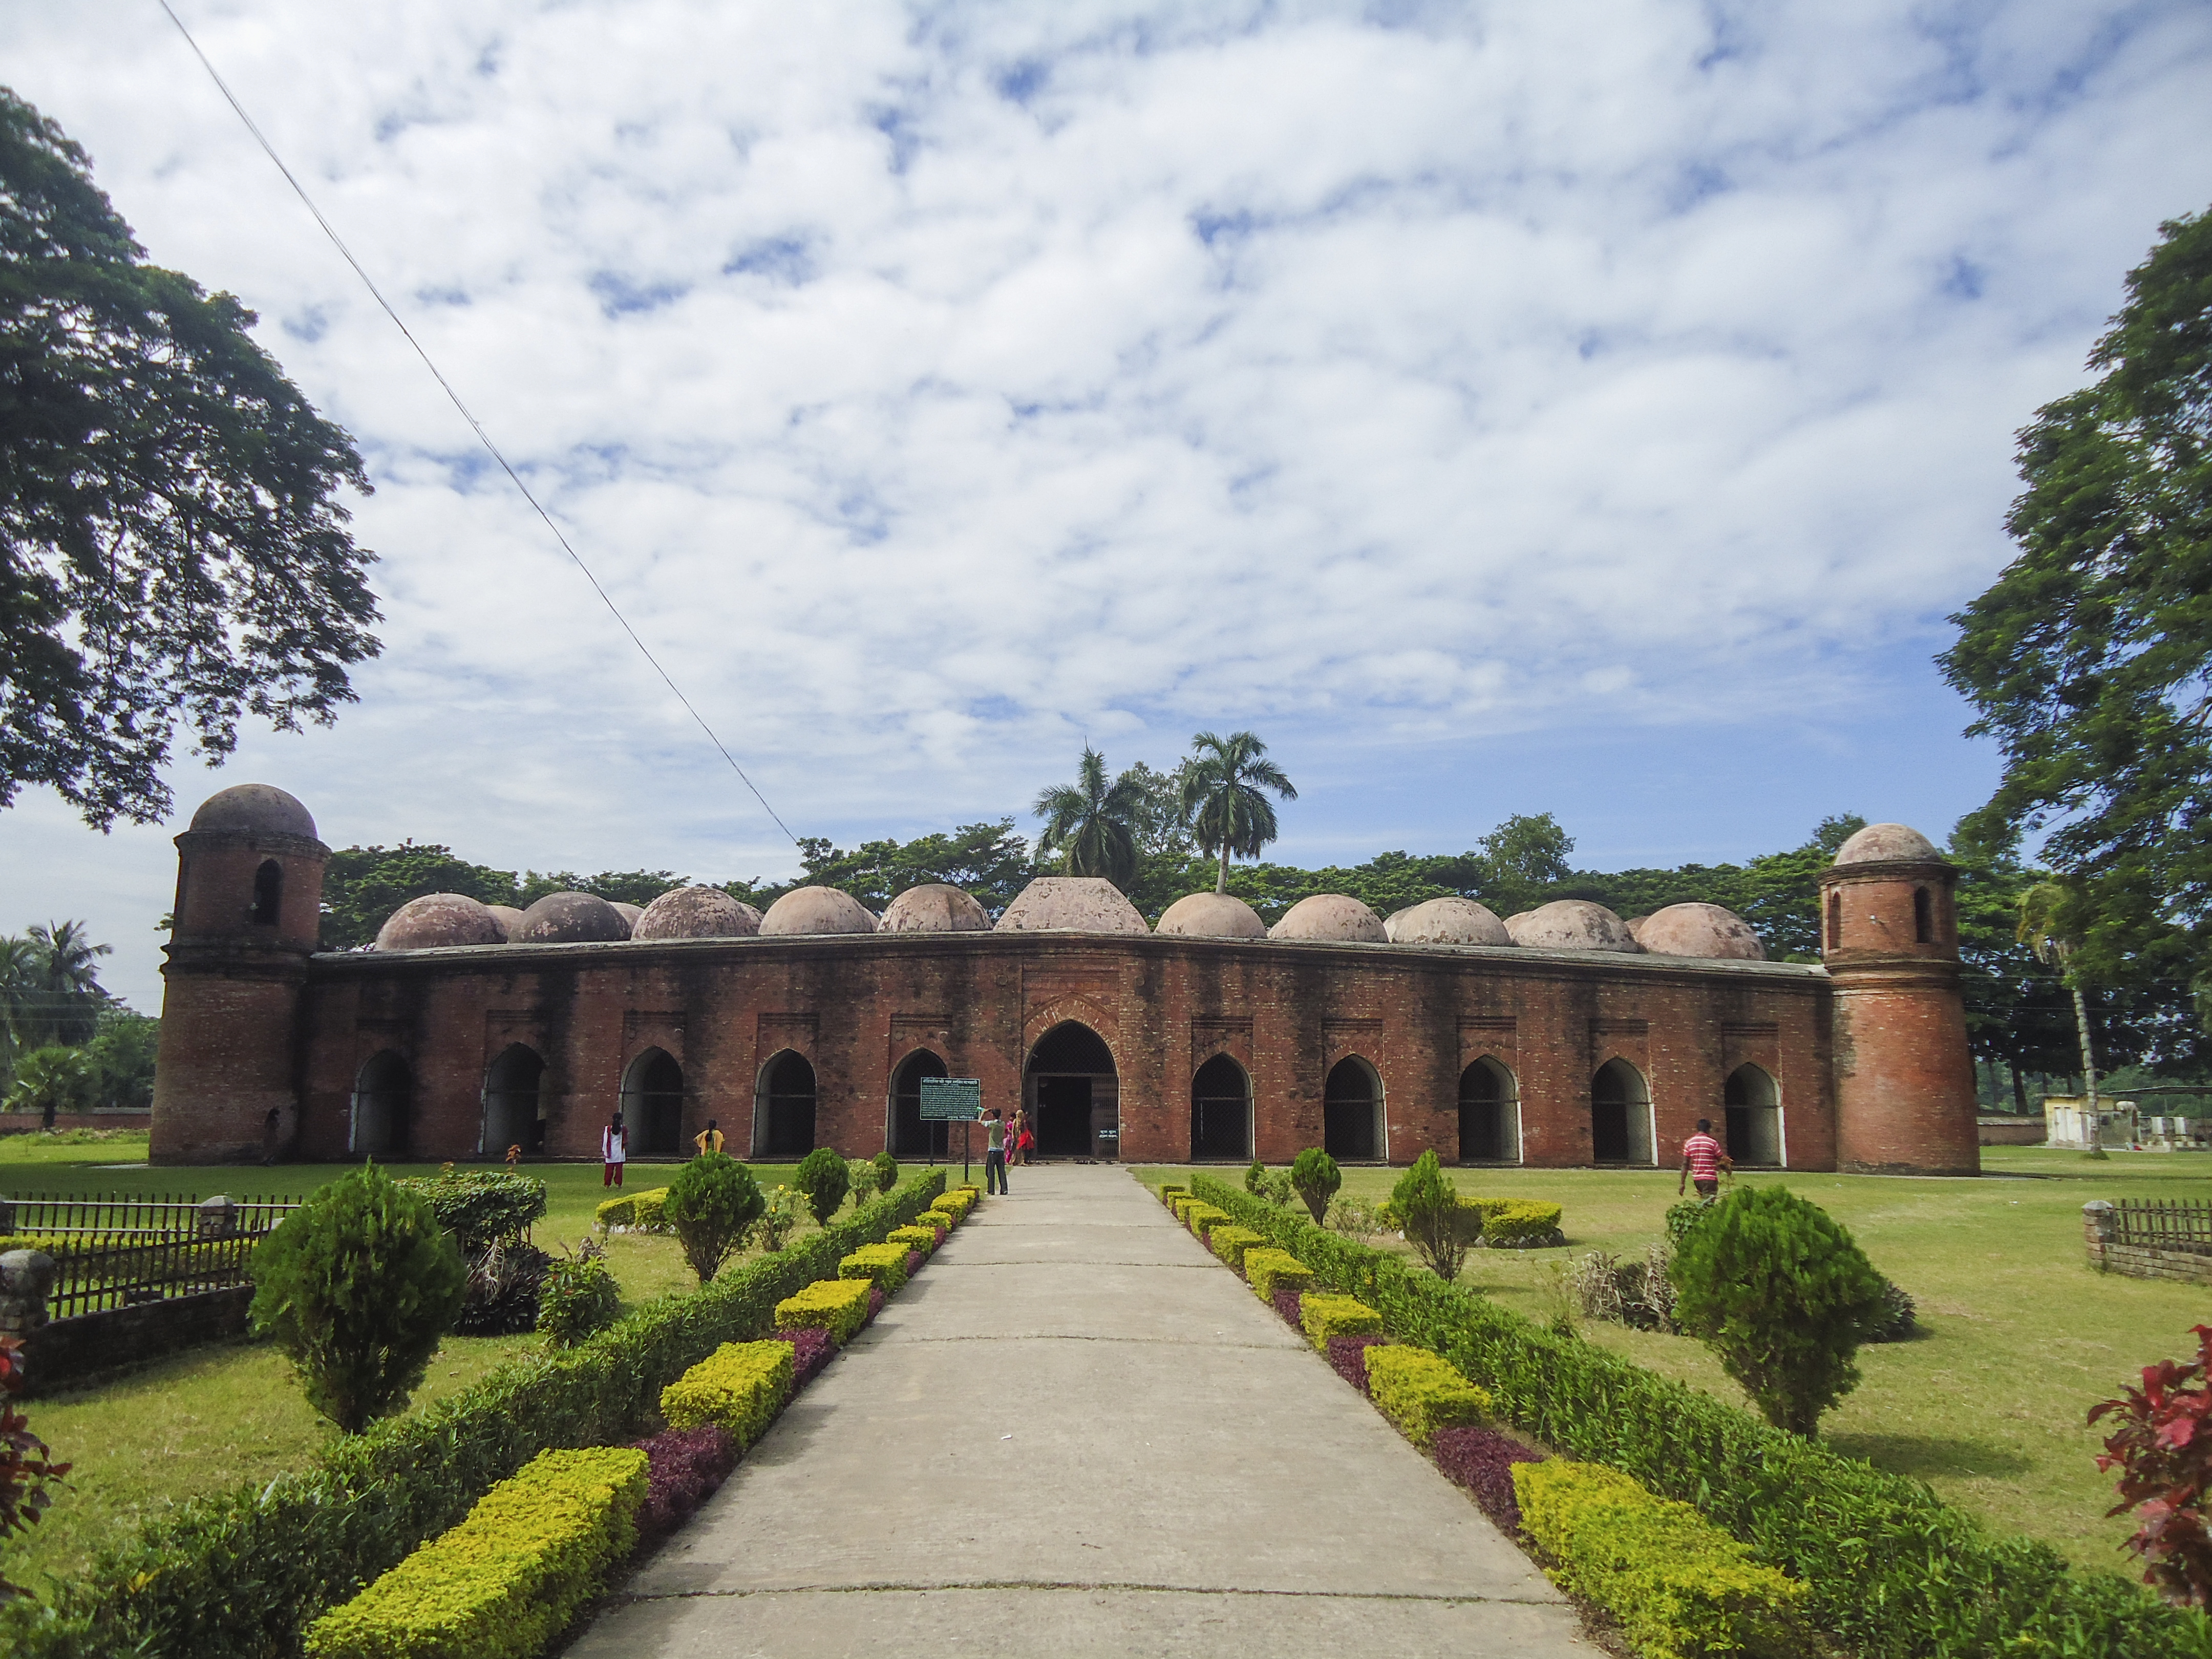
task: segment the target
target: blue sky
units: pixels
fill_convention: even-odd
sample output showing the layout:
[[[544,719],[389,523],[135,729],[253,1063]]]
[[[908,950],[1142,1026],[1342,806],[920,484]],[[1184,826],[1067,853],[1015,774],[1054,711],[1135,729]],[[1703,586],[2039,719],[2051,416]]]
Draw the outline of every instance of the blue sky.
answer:
[[[1929,665],[1955,611],[2003,566],[2013,432],[2066,389],[2162,220],[2212,202],[2212,14],[2197,5],[738,6],[674,0],[314,8],[253,0],[179,0],[204,46],[787,823],[847,844],[1017,811],[1091,739],[1115,763],[1170,763],[1197,727],[1258,729],[1301,787],[1279,855],[1309,863],[1468,845],[1508,812],[1556,811],[1592,866],[1719,861],[1793,843],[1833,810],[1906,820],[1939,836],[1987,793],[1996,764]],[[356,677],[362,701],[332,731],[253,735],[218,773],[179,761],[178,823],[97,836],[37,794],[0,817],[0,928],[78,915],[118,945],[110,981],[150,1008],[176,829],[207,792],[246,779],[291,788],[336,844],[426,838],[499,866],[780,874],[796,860],[503,483],[146,0],[0,1],[10,83],[77,137],[154,258],[243,296],[294,379],[359,439],[378,488],[356,516],[386,607],[386,655]]]

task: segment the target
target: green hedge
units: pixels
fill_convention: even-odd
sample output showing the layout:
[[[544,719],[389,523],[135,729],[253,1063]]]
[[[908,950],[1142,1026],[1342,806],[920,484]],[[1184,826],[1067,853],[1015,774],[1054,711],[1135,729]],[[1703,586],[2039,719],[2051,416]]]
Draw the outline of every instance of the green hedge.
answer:
[[[1810,1620],[1864,1659],[2147,1659],[2154,1656],[2212,1655],[2212,1627],[2202,1615],[2167,1607],[2116,1574],[2069,1571],[2056,1552],[2038,1541],[1992,1536],[1917,1480],[1886,1474],[1769,1427],[1747,1413],[1574,1338],[1558,1335],[1389,1253],[1365,1247],[1200,1173],[1193,1188],[1313,1268],[1324,1285],[1375,1307],[1393,1338],[1436,1350],[1488,1391],[1510,1420],[1570,1457],[1620,1468],[1652,1491],[1692,1504],[1767,1562],[1808,1584]]]
[[[97,1554],[87,1572],[46,1607],[22,1598],[0,1607],[0,1650],[30,1659],[130,1652],[154,1659],[260,1659],[297,1652],[301,1632],[313,1619],[458,1522],[478,1498],[546,1448],[599,1446],[626,1439],[656,1406],[659,1389],[724,1343],[769,1334],[777,1304],[808,1284],[833,1275],[842,1257],[915,1218],[942,1189],[944,1170],[927,1170],[866,1207],[691,1291],[649,1303],[574,1349],[535,1356],[500,1368],[466,1390],[330,1445],[310,1468],[191,1500]]]

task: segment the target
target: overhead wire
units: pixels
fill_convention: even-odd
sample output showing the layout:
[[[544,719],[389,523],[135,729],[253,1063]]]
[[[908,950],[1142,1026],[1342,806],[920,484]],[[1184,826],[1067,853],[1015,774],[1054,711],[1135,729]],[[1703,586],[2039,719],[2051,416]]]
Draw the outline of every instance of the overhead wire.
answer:
[[[611,615],[782,833],[797,846],[800,841],[781,817],[716,732],[627,619],[588,565],[507,458],[276,149],[210,59],[167,0],[157,1],[228,103],[386,315],[407,341],[483,447],[580,571]]]

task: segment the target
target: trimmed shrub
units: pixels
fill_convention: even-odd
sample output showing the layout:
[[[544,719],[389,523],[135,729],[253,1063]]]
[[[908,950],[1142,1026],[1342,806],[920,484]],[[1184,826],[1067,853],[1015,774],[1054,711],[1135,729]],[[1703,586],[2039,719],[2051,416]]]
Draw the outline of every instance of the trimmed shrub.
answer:
[[[1243,1269],[1255,1294],[1264,1302],[1272,1302],[1278,1289],[1302,1291],[1314,1280],[1314,1273],[1287,1251],[1267,1245],[1246,1249]]]
[[[1279,1318],[1295,1331],[1301,1329],[1300,1316],[1303,1292],[1296,1288],[1284,1286],[1274,1291],[1269,1299],[1270,1304]]]
[[[924,1253],[918,1249],[910,1249],[906,1251],[903,1265],[907,1278],[909,1281],[923,1264],[925,1260]]]
[[[540,1293],[536,1328],[557,1348],[571,1348],[613,1323],[620,1311],[621,1290],[605,1264],[603,1249],[588,1241],[577,1255],[550,1259]]]
[[[1471,1200],[1482,1211],[1481,1245],[1494,1249],[1529,1249],[1557,1247],[1565,1244],[1562,1206],[1558,1204],[1513,1199],[1480,1199]]]
[[[630,1194],[602,1201],[594,1207],[594,1224],[602,1231],[610,1231],[617,1227],[629,1227],[634,1223],[635,1194]]]
[[[665,1187],[641,1192],[635,1198],[631,1224],[635,1230],[644,1231],[665,1231],[672,1230],[665,1209],[672,1188]]]
[[[1678,1292],[1674,1317],[1683,1330],[1704,1341],[1775,1427],[1810,1437],[1822,1413],[1856,1387],[1860,1376],[1854,1358],[1863,1333],[1882,1318],[1881,1280],[1845,1230],[1818,1207],[1780,1187],[1739,1188],[1685,1235],[1670,1275]]]
[[[656,1538],[676,1529],[726,1480],[738,1460],[738,1446],[719,1425],[710,1423],[690,1429],[668,1428],[646,1440],[634,1443],[634,1449],[645,1452],[648,1463],[647,1492],[635,1520],[641,1539]]]
[[[896,1160],[889,1151],[878,1152],[869,1162],[872,1170],[876,1195],[888,1194],[896,1184],[900,1171]]]
[[[1623,1473],[1598,1465],[1550,1460],[1518,1464],[1510,1471],[1526,1532],[1553,1561],[1560,1584],[1607,1609],[1638,1652],[1659,1659],[1698,1659],[1708,1654],[1745,1654],[1755,1659],[1786,1659],[1815,1651],[1800,1618],[1806,1588],[1771,1567],[1758,1564],[1746,1547],[1710,1524],[1690,1505],[1655,1496]]]
[[[806,1202],[818,1224],[826,1225],[842,1205],[852,1182],[847,1161],[831,1148],[818,1147],[809,1152],[796,1167],[792,1184]]]
[[[1316,1225],[1326,1218],[1328,1203],[1341,1186],[1342,1176],[1335,1159],[1321,1148],[1309,1148],[1300,1152],[1294,1159],[1290,1172],[1291,1188],[1310,1212]]]
[[[722,1152],[707,1152],[686,1162],[668,1189],[662,1212],[677,1234],[688,1262],[702,1285],[712,1280],[762,1215],[767,1205],[750,1170]]]
[[[466,1276],[459,1249],[423,1195],[402,1188],[372,1163],[339,1177],[312,1195],[256,1247],[248,1267],[256,1289],[250,1314],[256,1332],[273,1336],[286,1352],[313,1408],[349,1435],[404,1408],[461,1306]]]
[[[794,1346],[790,1344],[772,1340],[725,1345],[660,1391],[659,1406],[663,1418],[673,1428],[694,1428],[708,1422],[720,1425],[742,1449],[756,1442],[786,1402],[794,1384]]]
[[[775,1339],[790,1343],[793,1350],[793,1390],[803,1387],[823,1369],[836,1352],[836,1346],[829,1331],[817,1326],[779,1332]]]
[[[1464,1218],[1452,1182],[1444,1175],[1434,1150],[1425,1150],[1394,1187],[1391,1203],[1407,1237],[1423,1262],[1442,1279],[1455,1279],[1464,1259],[1467,1246],[1460,1233],[1463,1218],[1480,1228],[1480,1209]]]
[[[840,1260],[839,1276],[843,1279],[865,1279],[882,1287],[887,1296],[896,1294],[907,1282],[905,1263],[908,1253],[903,1246],[886,1242],[883,1244],[866,1246]]]
[[[1319,1352],[1327,1354],[1333,1338],[1361,1334],[1381,1334],[1381,1318],[1373,1310],[1349,1297],[1309,1291],[1303,1295],[1300,1308],[1300,1328]]]
[[[1213,1254],[1235,1271],[1243,1273],[1244,1255],[1251,1246],[1266,1243],[1265,1236],[1249,1228],[1236,1224],[1216,1225],[1208,1235],[1207,1243]]]
[[[957,1219],[963,1219],[979,1200],[980,1195],[974,1187],[947,1188],[935,1206],[950,1213]]]
[[[1228,1224],[1231,1218],[1227,1212],[1211,1205],[1198,1202],[1187,1207],[1185,1222],[1191,1232],[1203,1242],[1206,1238],[1209,1229],[1214,1225]]]
[[[1427,1449],[1440,1429],[1474,1425],[1496,1409],[1488,1392],[1473,1384],[1448,1361],[1426,1349],[1393,1344],[1367,1354],[1368,1392],[1378,1408],[1416,1445]]]
[[[545,1451],[478,1502],[461,1523],[411,1555],[353,1600],[321,1616],[306,1632],[308,1659],[535,1659],[599,1588],[610,1567],[628,1555],[636,1538],[635,1517],[647,1492],[648,1457],[635,1448]]]
[[[1170,1206],[1174,1196],[1188,1194],[1188,1187],[1179,1182],[1162,1182],[1158,1188],[1158,1194],[1164,1206]]]
[[[788,1187],[780,1184],[771,1192],[763,1194],[763,1210],[753,1224],[750,1237],[765,1253],[781,1252],[800,1224],[800,1197]]]
[[[1510,1538],[1516,1538],[1521,1532],[1522,1516],[1511,1474],[1515,1465],[1542,1462],[1545,1456],[1494,1429],[1483,1426],[1443,1428],[1436,1434],[1431,1451],[1441,1473],[1467,1490],[1487,1517]]]
[[[502,1170],[447,1169],[435,1177],[404,1177],[394,1183],[426,1199],[441,1225],[453,1234],[465,1257],[480,1254],[489,1243],[519,1239],[547,1210],[547,1187],[541,1179]]]
[[[940,1241],[940,1235],[936,1229],[921,1225],[913,1225],[893,1230],[885,1242],[902,1244],[926,1256],[933,1251]]]
[[[867,1321],[871,1280],[832,1279],[815,1282],[775,1304],[775,1322],[780,1331],[817,1327],[827,1330],[840,1345],[848,1342]]]
[[[1364,1353],[1369,1347],[1387,1343],[1388,1338],[1379,1334],[1369,1333],[1333,1337],[1329,1340],[1327,1352],[1332,1367],[1364,1396],[1369,1392],[1369,1379]]]

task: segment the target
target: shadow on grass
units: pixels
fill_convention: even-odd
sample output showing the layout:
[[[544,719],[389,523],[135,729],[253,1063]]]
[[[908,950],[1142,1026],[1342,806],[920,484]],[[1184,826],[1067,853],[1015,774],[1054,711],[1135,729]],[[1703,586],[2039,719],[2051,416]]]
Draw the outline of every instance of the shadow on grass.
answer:
[[[2002,1446],[1972,1439],[1903,1434],[1846,1432],[1822,1437],[1826,1449],[1845,1457],[1862,1458],[1884,1471],[1920,1479],[1973,1477],[2004,1479],[2027,1474],[2036,1467],[2033,1461]]]

